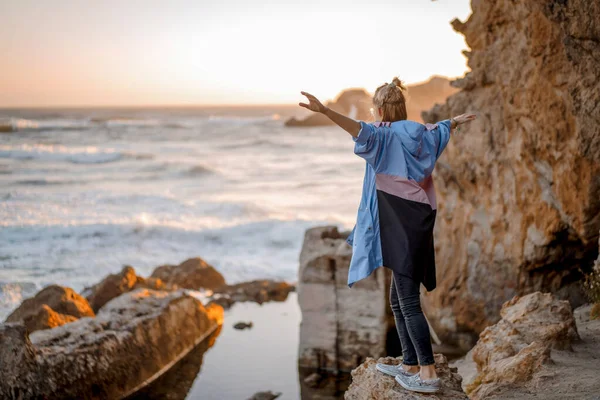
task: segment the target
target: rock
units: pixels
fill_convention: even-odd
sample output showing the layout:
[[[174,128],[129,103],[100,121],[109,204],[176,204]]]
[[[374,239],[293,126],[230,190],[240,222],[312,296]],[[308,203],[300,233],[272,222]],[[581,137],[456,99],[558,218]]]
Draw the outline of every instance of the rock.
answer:
[[[40,329],[47,329],[62,325],[82,317],[91,316],[95,315],[87,300],[69,288],[56,285],[50,285],[39,292],[32,298],[24,300],[20,306],[7,317],[6,322],[23,322],[30,332]]]
[[[0,399],[18,394],[20,399],[44,398],[60,399],[75,398],[101,399],[106,398],[120,398],[134,392],[144,384],[157,378],[176,361],[216,330],[223,320],[223,309],[215,305],[205,308],[200,301],[182,291],[171,292],[140,289],[116,297],[104,306],[94,318],[84,318],[50,330],[37,331],[29,336],[21,325],[5,324],[0,329]]]
[[[127,397],[127,400],[184,400],[187,398],[192,398],[189,393],[201,370],[204,353],[214,345],[216,339],[219,335],[222,327],[218,327],[211,335],[196,346],[193,350],[157,379],[131,396]]]
[[[498,321],[501,305],[514,296],[539,291],[556,293],[576,306],[583,301],[580,288],[581,270],[588,272],[598,249],[597,240],[600,227],[600,112],[597,103],[600,93],[598,60],[600,56],[600,7],[585,0],[558,1],[536,0],[522,2],[498,1],[472,1],[472,14],[467,22],[454,21],[454,28],[464,34],[471,51],[467,55],[470,72],[455,84],[463,89],[424,115],[425,122],[435,122],[453,115],[469,112],[478,113],[478,119],[454,135],[436,167],[434,177],[438,198],[438,209],[435,233],[437,272],[440,279],[436,290],[424,296],[423,309],[443,342],[463,342],[466,349],[484,328]]]
[[[462,378],[461,386],[466,393],[468,387],[474,382],[477,377],[477,365],[473,359],[473,350],[471,349],[468,353],[461,358],[450,363],[450,366],[456,368],[458,373]]]
[[[243,301],[253,301],[261,304],[268,301],[277,301],[281,302],[286,300],[290,292],[294,291],[295,287],[285,282],[281,282],[269,280],[256,280],[233,285],[225,285],[215,290],[215,293],[228,296],[232,302]]]
[[[360,281],[350,289],[347,285],[348,269],[351,256],[351,248],[335,227],[320,227],[307,230],[300,256],[300,264],[297,291],[299,304],[302,314],[302,321],[300,326],[299,365],[303,367],[325,370],[350,371],[369,356],[382,356],[386,349],[386,336],[389,326],[387,315],[390,277],[383,268],[377,269],[370,277]]]
[[[240,330],[249,329],[253,327],[253,323],[251,322],[238,322],[233,326],[234,328]]]
[[[140,288],[144,288],[154,290],[165,290],[170,291],[178,289],[177,285],[168,285],[164,283],[161,279],[152,277],[144,278],[138,275],[137,280],[133,290]]]
[[[167,287],[160,279],[154,278],[144,278],[136,275],[134,268],[130,266],[126,266],[117,274],[110,274],[102,281],[96,285],[90,288],[86,288],[83,292],[94,310],[96,312],[108,302],[124,293],[132,291],[138,288],[146,288],[154,290],[161,290],[172,289]]]
[[[38,350],[31,344],[26,327],[18,323],[6,323],[0,325],[0,398],[8,398],[13,399],[28,398],[21,393],[21,385],[24,391],[36,385],[36,373],[23,373],[20,371],[37,371],[38,367],[36,361]]]
[[[226,295],[220,294],[215,294],[209,297],[209,304],[210,304],[214,303],[219,305],[225,309],[229,309],[235,302],[229,295],[225,294]]]
[[[39,308],[38,313],[28,315],[22,322],[30,333],[39,330],[54,328],[77,320],[79,318],[69,315],[61,314],[56,312],[51,308],[45,304],[44,304]]]
[[[580,340],[572,311],[567,301],[558,300],[550,294],[537,292],[521,297],[516,297],[505,303],[501,311],[502,319],[496,324],[487,328],[481,333],[480,338],[472,352],[472,357],[477,366],[477,376],[466,390],[471,399],[482,399],[503,386],[521,384],[531,380],[533,376],[543,365],[551,362],[550,353],[552,348],[559,349],[571,349],[571,342]]]
[[[600,303],[596,303],[591,307],[590,312],[590,319],[600,319]]]
[[[225,280],[221,274],[213,267],[200,258],[196,257],[187,260],[177,266],[171,265],[166,265],[158,267],[154,270],[151,277],[160,279],[167,284],[176,285],[181,288],[194,289],[194,290],[203,289],[215,290],[225,285]]]
[[[376,360],[369,357],[358,367],[352,371],[352,382],[344,396],[344,400],[362,400],[366,399],[375,400],[398,400],[431,399],[469,399],[463,391],[461,387],[461,376],[451,370],[445,357],[440,354],[435,354],[436,368],[436,372],[442,383],[442,390],[435,394],[421,394],[405,390],[397,383],[393,377],[385,375],[375,369],[376,363],[397,364],[401,362],[401,358],[397,358],[387,357]]]
[[[561,349],[571,349],[571,343],[579,339],[572,309],[568,301],[557,300],[552,294],[536,292],[522,297],[517,296],[504,304],[500,313],[502,320],[507,322],[522,335],[526,343],[539,341],[549,344],[552,348]]]
[[[270,391],[266,391],[268,392],[259,392],[255,394],[250,398],[247,400],[273,400],[281,396],[281,393],[277,392],[278,393],[274,393]]]

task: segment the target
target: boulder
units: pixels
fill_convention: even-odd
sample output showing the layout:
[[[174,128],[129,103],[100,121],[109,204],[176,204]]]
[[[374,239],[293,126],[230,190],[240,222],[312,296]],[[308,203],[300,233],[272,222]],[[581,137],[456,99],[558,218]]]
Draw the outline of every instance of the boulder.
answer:
[[[520,334],[527,343],[538,341],[545,343],[556,349],[571,349],[571,343],[579,339],[577,328],[574,318],[572,309],[568,301],[562,301],[548,293],[536,292],[522,297],[516,296],[504,304],[500,313],[502,320],[506,322]]]
[[[120,273],[108,275],[104,280],[90,288],[85,288],[83,294],[85,295],[93,309],[96,312],[108,302],[124,293],[129,292],[138,288],[146,288],[156,290],[163,290],[167,289],[166,285],[159,279],[155,278],[148,278],[146,279],[136,275],[134,268],[130,266],[124,266]]]
[[[229,296],[232,302],[245,301],[252,301],[261,304],[268,301],[276,301],[281,302],[286,300],[290,292],[294,291],[295,287],[286,282],[269,280],[255,280],[253,281],[240,283],[235,285],[225,285],[215,290],[217,294]]]
[[[225,285],[225,279],[215,268],[202,259],[197,257],[189,259],[178,265],[165,265],[157,267],[153,272],[151,277],[160,279],[167,284],[176,285],[179,287],[196,290],[203,289],[215,290]]]
[[[87,300],[69,288],[56,285],[50,285],[39,292],[32,298],[24,300],[20,306],[7,317],[6,322],[22,322],[32,332],[39,329],[47,329],[62,325],[82,317],[91,316],[95,315]]]
[[[22,322],[29,332],[31,333],[38,330],[49,329],[57,327],[77,320],[79,318],[69,315],[61,314],[56,312],[44,303],[38,310],[37,314],[31,314],[25,317]]]
[[[245,322],[241,321],[233,325],[234,329],[240,330],[249,329],[253,327],[253,323],[251,321],[249,322]]]
[[[300,264],[297,289],[299,305],[302,313],[302,321],[300,326],[299,365],[308,368],[337,371],[350,371],[370,356],[378,357],[384,355],[386,348],[386,338],[390,321],[387,314],[390,279],[384,268],[379,268],[369,277],[355,284],[351,290],[347,285],[348,272],[352,249],[345,241],[346,236],[339,233],[337,228],[329,226],[310,229],[306,232],[300,258]]]
[[[505,303],[501,311],[502,319],[496,324],[487,328],[481,333],[480,338],[472,352],[472,357],[477,366],[477,375],[467,389],[471,399],[482,399],[503,386],[522,384],[532,379],[533,375],[545,364],[552,362],[550,357],[551,349],[570,349],[573,341],[580,340],[571,308],[567,301],[556,299],[553,295],[536,292],[522,297],[516,297]]]
[[[6,324],[0,327],[0,398],[10,398],[15,397],[23,399],[44,398],[60,399],[75,398],[99,399],[124,397],[134,392],[155,379],[217,329],[223,322],[223,309],[215,304],[205,308],[199,300],[183,291],[170,292],[139,289],[119,296],[108,303],[98,312],[96,318],[83,318],[66,325],[28,335],[23,326],[16,324]]]
[[[447,360],[442,354],[435,354],[436,372],[442,383],[442,390],[434,394],[423,394],[407,391],[398,384],[393,377],[381,373],[375,369],[376,363],[397,364],[401,363],[401,358],[397,358],[387,357],[376,360],[372,358],[368,358],[358,367],[352,371],[352,382],[344,396],[344,400],[362,400],[366,399],[375,400],[404,400],[427,399],[469,399],[463,391],[461,387],[461,377],[456,373],[456,369],[449,367]]]
[[[538,291],[556,293],[560,298],[569,299],[574,307],[584,301],[580,287],[581,271],[588,272],[597,253],[600,218],[600,111],[597,105],[600,94],[598,60],[600,56],[600,7],[585,0],[558,1],[538,0],[518,2],[500,0],[496,1],[472,1],[472,14],[466,23],[455,20],[452,26],[464,35],[470,51],[466,53],[471,71],[453,84],[462,90],[423,115],[426,122],[433,122],[467,112],[477,113],[479,119],[463,127],[451,139],[434,172],[439,205],[435,233],[438,288],[424,296],[423,307],[436,332],[444,342],[462,343],[468,349],[484,328],[499,321],[501,304],[515,296]]]
[[[263,392],[258,392],[248,399],[249,400],[273,400],[281,396],[281,393],[277,392],[274,393],[270,391],[267,391]]]

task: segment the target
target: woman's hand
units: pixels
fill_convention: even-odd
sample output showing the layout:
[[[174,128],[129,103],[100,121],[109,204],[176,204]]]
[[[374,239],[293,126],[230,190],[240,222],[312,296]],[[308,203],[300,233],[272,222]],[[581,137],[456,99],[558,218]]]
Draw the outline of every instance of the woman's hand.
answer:
[[[462,114],[452,118],[451,121],[452,128],[455,128],[461,125],[474,120],[476,119],[476,115],[474,114]]]
[[[308,109],[314,112],[326,113],[324,112],[326,112],[328,108],[321,103],[316,97],[306,92],[302,91],[301,90],[301,94],[307,97],[309,101],[309,104],[303,103],[299,103],[300,106]]]

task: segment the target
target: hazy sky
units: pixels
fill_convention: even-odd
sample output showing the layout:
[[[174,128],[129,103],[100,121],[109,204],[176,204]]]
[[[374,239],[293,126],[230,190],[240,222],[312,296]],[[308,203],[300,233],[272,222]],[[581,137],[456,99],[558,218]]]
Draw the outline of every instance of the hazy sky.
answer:
[[[461,52],[466,46],[462,36],[454,32],[448,23],[455,17],[465,20],[470,13],[469,0],[398,0],[385,2],[358,0],[253,1],[249,0],[0,0],[0,106],[112,105],[294,103],[302,100],[299,91],[306,90],[325,99],[334,97],[340,90],[349,87],[364,87],[371,91],[395,75],[409,83],[421,81],[434,74],[460,76],[466,71],[465,60]]]

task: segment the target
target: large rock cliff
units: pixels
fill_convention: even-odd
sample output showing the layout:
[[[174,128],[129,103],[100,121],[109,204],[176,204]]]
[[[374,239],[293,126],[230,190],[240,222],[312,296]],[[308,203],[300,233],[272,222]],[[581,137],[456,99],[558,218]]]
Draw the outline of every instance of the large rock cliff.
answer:
[[[424,308],[437,333],[444,339],[463,343],[468,346],[473,334],[498,321],[502,303],[513,297],[538,290],[553,292],[577,304],[581,299],[577,281],[581,280],[581,272],[590,268],[598,250],[597,242],[600,217],[600,4],[596,1],[574,0],[489,1],[472,0],[473,13],[467,22],[453,21],[453,27],[464,35],[471,51],[466,53],[471,72],[453,84],[462,90],[423,116],[427,123],[465,112],[475,112],[479,119],[455,134],[436,169],[435,178],[440,204],[436,226],[438,289],[424,297]]]
[[[302,312],[298,361],[300,367],[312,369],[336,371],[350,371],[359,365],[368,357],[380,357],[386,353],[386,338],[390,325],[387,311],[388,307],[389,275],[385,273],[384,268],[379,268],[369,277],[356,283],[351,290],[347,285],[348,271],[352,250],[345,241],[347,235],[339,233],[337,228],[329,226],[310,229],[306,232],[301,254],[297,288],[299,305]]]

